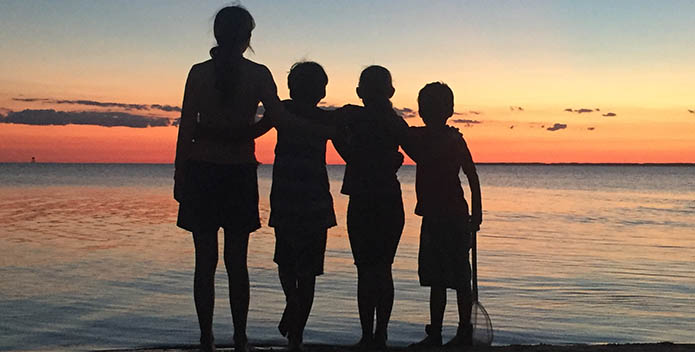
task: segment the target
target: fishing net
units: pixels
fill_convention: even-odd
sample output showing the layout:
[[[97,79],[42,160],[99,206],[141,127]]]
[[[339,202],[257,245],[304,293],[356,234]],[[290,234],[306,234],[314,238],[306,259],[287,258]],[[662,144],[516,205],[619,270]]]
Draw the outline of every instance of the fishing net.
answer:
[[[472,336],[473,338],[473,344],[479,346],[487,346],[491,345],[494,336],[492,324],[490,317],[483,305],[479,302],[477,275],[477,232],[472,232],[472,244],[471,248],[472,260],[472,279],[473,301],[471,316],[471,323],[473,330]]]
[[[472,336],[473,340],[473,345],[480,346],[490,346],[493,340],[493,329],[490,317],[484,307],[479,301],[475,301],[472,306],[471,323],[473,327],[473,332]]]

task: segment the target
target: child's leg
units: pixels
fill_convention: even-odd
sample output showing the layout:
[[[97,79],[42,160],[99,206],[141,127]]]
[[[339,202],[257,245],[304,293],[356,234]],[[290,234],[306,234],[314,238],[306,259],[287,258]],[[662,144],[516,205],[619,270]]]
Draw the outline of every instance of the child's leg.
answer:
[[[297,336],[300,343],[302,342],[304,329],[309,317],[313,303],[315,290],[315,276],[311,275],[303,275],[298,278],[297,285],[298,306],[297,323]]]
[[[193,236],[195,247],[194,299],[201,334],[200,341],[203,349],[212,350],[214,347],[212,326],[214,303],[214,276],[218,259],[218,248],[217,231],[211,232],[193,232]]]
[[[358,266],[358,307],[360,320],[362,331],[362,337],[360,344],[371,341],[373,337],[374,319],[378,289],[375,274],[375,268],[372,266]]]
[[[469,285],[469,287],[457,289],[457,300],[459,315],[459,323],[456,335],[444,346],[448,347],[467,346],[472,345],[472,327],[470,322],[472,303],[472,298]]]
[[[278,269],[279,277],[286,299],[286,303],[278,329],[283,336],[287,336],[290,329],[294,325],[294,319],[297,303],[297,278],[294,271],[281,266],[279,266]]]
[[[440,347],[442,344],[442,337],[441,335],[443,319],[446,303],[446,289],[442,286],[431,286],[430,297],[430,314],[431,324],[427,325],[425,329],[427,336],[422,340],[409,346],[411,347],[418,348],[423,348]]]
[[[394,288],[392,274],[392,269],[390,264],[384,264],[383,266],[379,266],[377,281],[380,287],[376,309],[376,323],[375,338],[379,344],[385,344],[387,337],[387,330],[392,310],[394,298]]]
[[[225,236],[224,259],[229,281],[229,296],[234,328],[234,338],[236,346],[246,346],[247,342],[246,332],[246,328],[249,304],[249,280],[247,264],[247,258],[249,234],[232,234],[225,231]]]
[[[433,330],[441,332],[443,321],[444,314],[447,301],[447,297],[446,288],[439,286],[432,286],[430,294],[430,310],[431,326]]]
[[[471,319],[472,299],[470,291],[463,289],[457,289],[457,301],[459,316],[459,320],[460,324],[469,324]]]

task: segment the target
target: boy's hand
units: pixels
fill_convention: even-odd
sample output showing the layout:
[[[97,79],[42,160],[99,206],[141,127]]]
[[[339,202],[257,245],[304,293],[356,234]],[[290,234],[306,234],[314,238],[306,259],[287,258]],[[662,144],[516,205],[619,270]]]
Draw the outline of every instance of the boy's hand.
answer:
[[[476,232],[480,230],[480,224],[476,224],[476,223],[472,221],[470,222],[469,223],[469,230],[472,232]]]
[[[469,223],[472,231],[478,231],[482,222],[482,213],[476,212],[474,211],[470,219]]]

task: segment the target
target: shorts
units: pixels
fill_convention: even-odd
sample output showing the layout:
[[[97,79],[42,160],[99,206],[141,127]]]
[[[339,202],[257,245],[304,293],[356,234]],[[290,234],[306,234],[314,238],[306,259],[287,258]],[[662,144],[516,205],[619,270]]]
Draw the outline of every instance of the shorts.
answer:
[[[183,195],[179,207],[177,226],[192,232],[217,232],[221,226],[226,232],[233,235],[253,232],[261,227],[258,206],[257,164],[244,164],[228,165],[197,161],[187,161],[185,168]]]
[[[464,215],[453,217],[423,217],[422,221],[420,243],[418,258],[418,275],[421,286],[434,286],[457,289],[462,289],[469,293],[471,289],[471,269],[469,259],[471,236],[468,225],[468,217]]]
[[[302,277],[311,276],[317,276],[323,274],[324,270],[324,261],[326,248],[327,234],[327,228],[308,230],[298,228],[282,227],[275,227],[275,234],[276,238],[275,247],[274,262],[277,263],[281,270],[290,270],[298,276]]]
[[[347,225],[348,235],[355,263],[358,267],[365,265],[392,264],[396,253],[404,225],[404,213],[401,195],[397,194],[387,194],[351,195],[349,201],[347,213]]]

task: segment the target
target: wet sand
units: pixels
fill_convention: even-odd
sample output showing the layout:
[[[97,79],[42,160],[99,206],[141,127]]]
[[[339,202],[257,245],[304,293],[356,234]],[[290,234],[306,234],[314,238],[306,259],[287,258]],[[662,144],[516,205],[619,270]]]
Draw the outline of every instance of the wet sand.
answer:
[[[665,342],[664,343],[648,344],[615,344],[593,345],[518,345],[483,347],[474,347],[471,352],[578,352],[691,352],[695,352],[695,344],[676,344]],[[179,346],[115,350],[110,350],[107,352],[186,352],[197,351],[197,346],[193,345]],[[305,345],[305,351],[310,352],[354,352],[347,346],[325,345]],[[406,352],[415,351],[420,352],[459,351],[452,349],[420,349],[416,350],[399,347],[389,349],[389,351],[398,352]],[[256,346],[254,351],[261,352],[283,352],[287,350],[282,346]],[[233,346],[222,345],[217,347],[217,352],[230,352],[234,351]]]

